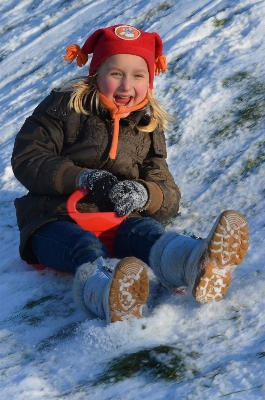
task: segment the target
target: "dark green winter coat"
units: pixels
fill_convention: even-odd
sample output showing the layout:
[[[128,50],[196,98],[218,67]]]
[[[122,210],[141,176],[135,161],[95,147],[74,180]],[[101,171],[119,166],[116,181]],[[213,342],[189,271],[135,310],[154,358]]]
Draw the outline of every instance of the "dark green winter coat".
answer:
[[[126,179],[139,180],[146,184],[150,197],[147,209],[138,215],[151,216],[161,222],[166,220],[177,213],[179,205],[180,194],[166,163],[166,147],[163,131],[157,129],[151,133],[146,133],[139,130],[136,125],[146,125],[149,121],[149,117],[144,110],[135,112],[120,121],[120,132],[116,160],[109,159],[108,155],[112,137],[112,123],[108,111],[100,107],[98,114],[92,112],[88,115],[78,114],[68,106],[70,94],[54,91],[40,103],[31,116],[27,118],[16,138],[12,156],[12,166],[15,177],[29,190],[28,194],[15,200],[18,225],[21,233],[20,252],[22,259],[32,263],[37,262],[28,243],[29,236],[38,228],[47,222],[61,219],[66,220],[71,220],[66,211],[66,200],[77,188],[78,175],[86,169],[103,169],[117,176],[119,182]],[[113,204],[109,202],[96,202],[91,195],[78,203],[78,209],[83,212],[96,211],[113,211]],[[159,209],[151,205],[156,203],[160,197]]]

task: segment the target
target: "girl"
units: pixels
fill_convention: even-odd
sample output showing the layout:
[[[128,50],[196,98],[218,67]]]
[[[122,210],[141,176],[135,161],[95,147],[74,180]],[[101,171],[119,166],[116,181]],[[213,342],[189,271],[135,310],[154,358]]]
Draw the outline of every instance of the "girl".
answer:
[[[248,246],[248,229],[244,216],[234,211],[226,211],[219,216],[207,238],[203,240],[181,235],[176,232],[165,232],[162,223],[177,213],[181,194],[167,166],[165,139],[163,130],[171,119],[154,98],[152,92],[154,76],[166,70],[166,60],[162,53],[162,42],[158,33],[150,33],[125,24],[96,30],[86,41],[82,49],[77,45],[72,45],[67,48],[65,60],[72,62],[75,58],[80,67],[88,61],[88,54],[92,54],[88,77],[73,81],[63,89],[54,91],[38,105],[31,116],[27,118],[16,138],[12,158],[12,165],[15,176],[29,191],[27,195],[15,200],[18,223],[21,235],[20,250],[21,257],[29,263],[39,263],[48,267],[74,274],[73,294],[76,302],[82,310],[111,322],[142,316],[142,307],[148,296],[147,264],[166,287],[175,290],[184,286],[190,287],[195,298],[201,303],[222,298],[230,284],[232,271],[244,259]],[[72,192],[81,187],[88,187],[91,193],[79,205],[79,209],[84,212],[116,211],[120,216],[128,215],[118,230],[114,245],[115,259],[110,259],[107,249],[92,232],[84,230],[73,221],[66,211],[66,200]]]

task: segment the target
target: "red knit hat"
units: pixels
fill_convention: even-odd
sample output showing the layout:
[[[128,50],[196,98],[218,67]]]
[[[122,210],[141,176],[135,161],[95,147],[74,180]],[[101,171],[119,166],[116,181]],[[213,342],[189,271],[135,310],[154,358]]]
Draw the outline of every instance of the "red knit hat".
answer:
[[[98,68],[103,61],[109,57],[118,54],[130,54],[140,56],[146,61],[149,72],[149,86],[151,90],[153,87],[154,74],[158,76],[160,72],[164,73],[166,70],[166,57],[162,55],[163,47],[161,37],[156,33],[149,33],[128,25],[116,25],[109,27],[96,30],[86,41],[81,50],[78,45],[71,45],[67,47],[64,60],[72,62],[76,59],[78,65],[81,67],[86,64],[88,58],[88,54],[94,53],[93,54],[89,70],[89,75],[95,74]]]

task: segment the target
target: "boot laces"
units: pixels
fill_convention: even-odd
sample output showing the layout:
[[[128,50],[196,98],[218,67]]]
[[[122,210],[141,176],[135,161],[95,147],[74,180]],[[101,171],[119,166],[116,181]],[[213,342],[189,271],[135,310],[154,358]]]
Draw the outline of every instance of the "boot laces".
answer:
[[[114,269],[115,271],[116,266],[120,260],[118,259],[112,258],[108,258],[104,259],[101,255],[100,257],[96,259],[93,263],[100,269],[113,273]]]

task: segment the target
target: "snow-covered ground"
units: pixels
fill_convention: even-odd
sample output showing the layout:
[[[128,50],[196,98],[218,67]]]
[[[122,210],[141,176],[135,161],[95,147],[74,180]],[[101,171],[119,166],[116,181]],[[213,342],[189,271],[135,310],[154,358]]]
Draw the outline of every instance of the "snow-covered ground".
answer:
[[[264,39],[265,0],[126,0],[20,0],[2,0],[0,4],[0,110],[0,172],[0,244],[0,299],[1,303],[0,326],[0,395],[3,400],[62,399],[153,399],[265,399],[265,261],[265,217],[265,93]],[[224,209],[236,209],[245,215],[250,226],[251,244],[246,260],[234,273],[234,278],[226,298],[218,303],[201,306],[187,293],[182,295],[170,293],[159,284],[150,271],[151,292],[144,318],[110,325],[100,320],[88,320],[72,301],[72,277],[48,271],[38,272],[20,260],[18,252],[19,234],[12,200],[25,194],[25,190],[14,178],[10,165],[10,158],[15,136],[24,120],[53,87],[78,74],[86,75],[87,66],[80,70],[75,64],[67,65],[63,59],[65,48],[70,43],[82,44],[95,29],[117,23],[131,24],[149,31],[157,31],[162,36],[168,61],[168,72],[156,78],[155,93],[169,111],[177,116],[178,121],[167,134],[169,166],[182,192],[181,213],[167,228],[180,230],[189,229],[205,237],[217,215]]]

